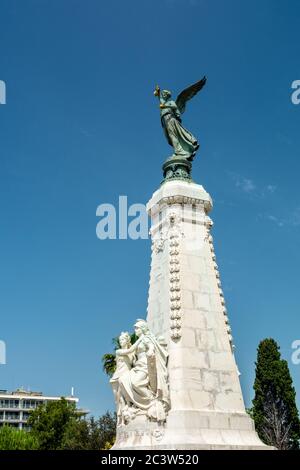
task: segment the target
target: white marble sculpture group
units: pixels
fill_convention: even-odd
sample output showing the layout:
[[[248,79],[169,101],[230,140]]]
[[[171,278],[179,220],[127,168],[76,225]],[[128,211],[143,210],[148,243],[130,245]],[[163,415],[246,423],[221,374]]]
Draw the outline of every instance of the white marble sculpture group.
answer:
[[[138,320],[135,324],[135,334],[138,339],[132,346],[131,342],[131,338],[128,332],[122,332],[119,338],[121,348],[116,351],[116,370],[110,381],[112,386],[115,398],[117,413],[117,425],[122,426],[127,424],[134,420],[137,415],[144,415],[151,421],[155,421],[161,423],[165,421],[167,412],[169,408],[169,400],[168,377],[167,366],[168,356],[165,343],[163,338],[156,338],[151,332],[145,320]]]

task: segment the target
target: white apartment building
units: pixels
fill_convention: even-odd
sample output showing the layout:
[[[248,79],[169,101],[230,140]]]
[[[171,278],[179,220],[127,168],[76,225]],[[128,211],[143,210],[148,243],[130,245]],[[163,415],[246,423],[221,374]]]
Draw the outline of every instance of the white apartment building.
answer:
[[[40,392],[26,391],[22,389],[17,389],[16,391],[10,392],[4,390],[0,390],[0,426],[6,424],[22,429],[28,429],[27,422],[31,411],[37,408],[41,404],[53,401],[57,401],[61,399],[61,397],[53,396],[45,396]],[[78,404],[79,399],[73,396],[67,396],[69,397],[64,397],[68,402]],[[79,413],[84,415],[89,412],[78,409]]]

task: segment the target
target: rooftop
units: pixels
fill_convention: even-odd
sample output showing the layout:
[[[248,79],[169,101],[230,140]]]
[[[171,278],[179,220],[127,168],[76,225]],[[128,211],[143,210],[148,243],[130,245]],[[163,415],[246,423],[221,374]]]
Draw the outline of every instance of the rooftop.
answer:
[[[38,399],[48,399],[57,400],[62,398],[62,396],[47,396],[43,395],[43,393],[39,391],[34,391],[26,390],[23,388],[19,388],[14,391],[3,390],[5,389],[0,390],[0,397],[9,398],[21,398],[26,397],[26,398],[30,397]],[[69,400],[79,401],[80,400],[72,395],[70,396],[63,397]]]

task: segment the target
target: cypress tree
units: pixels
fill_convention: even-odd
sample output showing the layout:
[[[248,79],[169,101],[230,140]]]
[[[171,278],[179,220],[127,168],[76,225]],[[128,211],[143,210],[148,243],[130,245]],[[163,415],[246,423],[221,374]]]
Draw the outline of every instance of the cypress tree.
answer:
[[[252,411],[256,429],[260,437],[266,444],[271,445],[283,450],[292,449],[299,449],[300,431],[300,425],[299,416],[296,404],[296,394],[288,366],[287,361],[281,359],[280,348],[274,339],[265,339],[259,343],[256,366],[256,376],[254,386],[255,394]]]

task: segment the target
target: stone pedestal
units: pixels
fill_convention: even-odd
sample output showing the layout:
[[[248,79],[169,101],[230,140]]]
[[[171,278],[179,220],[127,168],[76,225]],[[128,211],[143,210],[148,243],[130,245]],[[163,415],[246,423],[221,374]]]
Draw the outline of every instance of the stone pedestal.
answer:
[[[163,335],[168,345],[169,358],[168,363],[171,408],[165,424],[161,425],[147,421],[145,416],[138,417],[127,426],[119,428],[115,448],[126,449],[270,449],[260,441],[255,431],[253,422],[246,413],[239,380],[239,374],[234,356],[234,347],[211,234],[212,222],[208,215],[212,207],[212,200],[201,185],[181,180],[171,180],[164,183],[154,194],[148,204],[147,209],[151,217],[152,257],[149,292],[147,321],[155,336]]]

